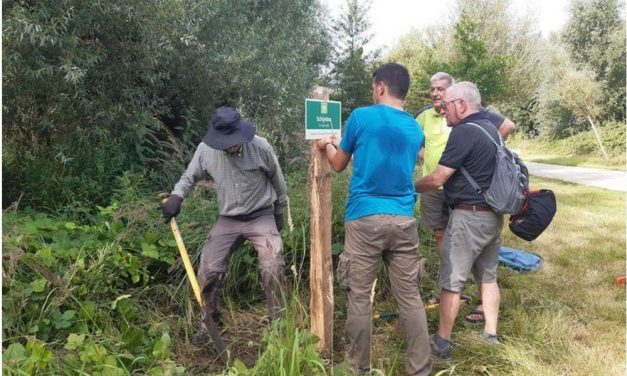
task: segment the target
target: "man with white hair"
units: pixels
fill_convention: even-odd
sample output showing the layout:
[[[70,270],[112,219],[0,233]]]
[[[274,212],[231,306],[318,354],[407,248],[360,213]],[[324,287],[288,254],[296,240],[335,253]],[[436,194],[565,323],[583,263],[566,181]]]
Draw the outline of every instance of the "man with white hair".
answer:
[[[422,176],[426,176],[435,170],[441,157],[448,140],[452,128],[448,125],[445,117],[440,112],[441,103],[445,90],[455,83],[455,79],[449,74],[445,72],[437,72],[430,79],[429,95],[432,103],[420,109],[415,115],[416,119],[422,128],[425,136],[424,145],[420,153],[422,161]],[[449,218],[449,209],[444,200],[442,186],[437,189],[420,195],[420,223],[421,227],[432,230],[435,238],[437,252],[441,253],[443,241]],[[511,120],[497,113],[485,108],[481,108],[479,113],[496,127],[504,140],[515,130],[516,126]],[[475,323],[484,322],[482,303],[479,298],[476,308],[466,316],[466,320]],[[437,304],[440,299],[436,296],[432,296],[429,300],[428,304]],[[462,294],[462,299],[469,301],[470,297]]]
[[[434,357],[446,360],[452,359],[451,334],[460,305],[460,295],[471,271],[480,287],[486,324],[481,337],[491,343],[499,343],[496,335],[500,296],[496,274],[503,222],[503,217],[493,212],[486,202],[484,197],[473,188],[460,169],[464,168],[483,190],[489,187],[495,167],[496,146],[477,126],[484,128],[494,140],[498,139],[497,128],[481,114],[481,96],[475,85],[469,82],[461,82],[446,89],[440,105],[448,123],[452,128],[445,148],[438,165],[433,172],[415,182],[416,189],[420,194],[444,186],[444,201],[452,209],[445,233],[440,261],[438,284],[441,290],[438,331],[431,336],[431,350]]]

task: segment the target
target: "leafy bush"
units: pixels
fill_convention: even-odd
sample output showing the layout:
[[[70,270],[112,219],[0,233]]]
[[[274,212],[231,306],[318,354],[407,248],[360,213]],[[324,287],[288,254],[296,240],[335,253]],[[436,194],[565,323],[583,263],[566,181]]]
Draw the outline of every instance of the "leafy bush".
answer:
[[[111,375],[126,374],[139,369],[154,375],[160,367],[180,372],[180,367],[170,361],[167,351],[170,342],[167,328],[150,326],[142,320],[139,308],[132,298],[135,289],[165,278],[163,267],[174,263],[176,245],[173,239],[154,232],[129,232],[128,218],[118,217],[119,211],[117,204],[99,209],[99,214],[92,224],[81,224],[39,213],[5,213],[3,217],[3,346],[5,350],[3,369],[6,374],[70,373],[74,370]]]
[[[527,139],[518,135],[508,140],[508,146],[520,152],[524,160],[565,165],[610,168],[625,168],[625,152],[626,148],[625,137],[625,124],[611,121],[598,128],[600,135],[609,157],[609,161],[604,159],[592,130],[581,132],[569,137],[558,139],[540,138]]]
[[[14,0],[3,3],[3,71],[3,171],[3,208],[21,199],[22,205],[56,210],[66,207],[105,205],[116,187],[116,179],[124,173],[151,170],[144,182],[150,189],[161,188],[163,180],[179,173],[191,145],[197,144],[212,111],[219,106],[227,104],[238,107],[244,117],[257,121],[260,134],[269,135],[285,162],[303,158],[297,136],[291,136],[302,122],[302,103],[329,54],[330,46],[325,30],[319,28],[320,4],[309,0],[264,2],[234,1],[202,1],[157,3],[147,0],[95,1],[87,2],[46,0],[37,2]]]

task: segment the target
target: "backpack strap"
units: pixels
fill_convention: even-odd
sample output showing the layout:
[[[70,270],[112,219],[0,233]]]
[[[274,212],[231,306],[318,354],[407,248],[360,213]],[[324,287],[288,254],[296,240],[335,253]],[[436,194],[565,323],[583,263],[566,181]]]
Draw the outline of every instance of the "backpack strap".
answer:
[[[494,139],[484,128],[479,125],[475,123],[469,122],[470,123],[465,123],[471,125],[479,129],[485,134],[486,134],[491,141],[498,147],[503,147],[503,141],[499,131],[498,133],[498,129],[497,132],[499,140],[499,143],[497,143]]]
[[[494,144],[497,148],[503,147],[503,143],[502,138],[499,132],[497,131],[498,136],[500,144],[496,142],[493,138],[484,128],[479,125],[475,123],[469,122],[468,124],[473,126],[481,130]],[[460,169],[463,174],[475,190],[477,194],[483,194],[483,191],[469,173],[464,167],[460,167]]]
[[[475,190],[477,194],[478,194],[480,195],[484,193],[477,183],[470,175],[468,171],[463,167],[460,168],[460,169],[463,174]]]

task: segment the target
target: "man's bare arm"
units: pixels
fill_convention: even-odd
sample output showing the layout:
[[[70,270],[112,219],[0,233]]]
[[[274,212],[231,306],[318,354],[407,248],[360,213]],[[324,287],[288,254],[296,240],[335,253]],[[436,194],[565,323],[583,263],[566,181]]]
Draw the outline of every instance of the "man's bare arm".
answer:
[[[320,150],[324,152],[328,159],[331,167],[335,172],[340,172],[344,170],[347,166],[350,161],[352,154],[348,153],[341,149],[337,143],[337,137],[325,137],[317,141],[317,145]]]
[[[498,130],[504,140],[505,140],[513,133],[516,128],[515,122],[514,124],[510,119],[506,118],[505,119],[501,125]]]
[[[415,182],[415,187],[417,192],[421,193],[434,190],[438,188],[444,184],[456,170],[452,168],[444,166],[439,164],[435,170],[430,174],[420,179]]]

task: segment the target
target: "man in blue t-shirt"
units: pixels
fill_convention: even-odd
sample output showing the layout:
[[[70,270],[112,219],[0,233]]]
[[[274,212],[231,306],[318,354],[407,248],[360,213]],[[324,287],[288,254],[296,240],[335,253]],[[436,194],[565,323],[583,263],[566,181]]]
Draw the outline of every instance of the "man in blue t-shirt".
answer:
[[[372,301],[380,259],[383,258],[388,270],[392,292],[399,305],[400,323],[407,347],[407,375],[426,375],[430,373],[431,365],[426,316],[418,286],[421,258],[418,252],[419,240],[414,212],[417,195],[413,182],[413,177],[417,156],[424,137],[422,131],[412,116],[404,111],[404,102],[409,86],[409,74],[406,68],[394,63],[388,63],[376,70],[373,76],[372,91],[374,105],[354,110],[345,124],[344,138],[338,146],[335,138],[325,138],[318,140],[319,149],[325,153],[333,170],[337,172],[343,171],[353,156],[353,169],[346,206],[345,225],[345,248],[339,259],[337,273],[339,285],[348,290],[348,302],[346,328],[349,364],[359,372],[369,371],[371,366]]]

